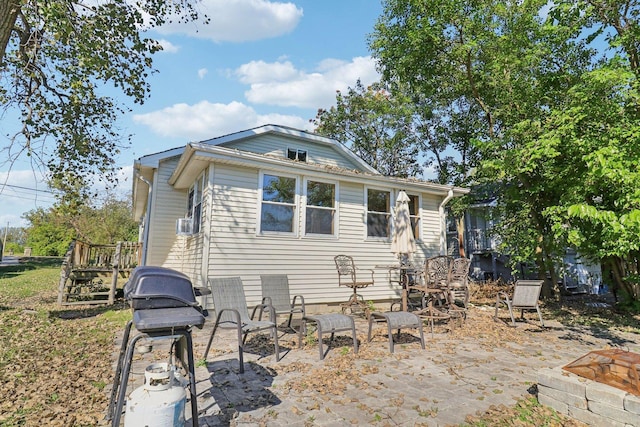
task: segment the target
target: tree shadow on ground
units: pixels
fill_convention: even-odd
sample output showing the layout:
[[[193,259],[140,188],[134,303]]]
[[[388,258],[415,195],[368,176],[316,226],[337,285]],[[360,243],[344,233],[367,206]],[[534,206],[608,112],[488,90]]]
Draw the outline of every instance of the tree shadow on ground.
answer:
[[[59,318],[65,320],[70,320],[95,317],[109,311],[116,311],[128,309],[128,304],[122,302],[118,302],[111,305],[106,304],[97,306],[86,306],[74,308],[55,310],[49,311],[49,318]]]

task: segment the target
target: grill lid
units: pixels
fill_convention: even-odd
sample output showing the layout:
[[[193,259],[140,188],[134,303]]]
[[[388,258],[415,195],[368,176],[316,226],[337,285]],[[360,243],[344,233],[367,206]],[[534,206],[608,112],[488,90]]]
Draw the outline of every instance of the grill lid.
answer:
[[[141,266],[135,268],[132,272],[129,280],[124,287],[124,293],[125,299],[129,301],[133,310],[144,309],[177,308],[175,307],[192,307],[200,309],[198,302],[196,300],[194,290],[190,279],[184,274],[178,271],[164,267],[152,266]]]

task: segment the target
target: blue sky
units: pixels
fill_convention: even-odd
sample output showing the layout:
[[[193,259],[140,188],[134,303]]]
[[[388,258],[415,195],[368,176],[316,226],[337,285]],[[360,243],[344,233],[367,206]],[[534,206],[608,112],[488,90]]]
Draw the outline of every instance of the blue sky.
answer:
[[[161,41],[166,50],[154,56],[154,66],[159,72],[151,76],[151,97],[142,107],[128,102],[133,111],[122,118],[119,124],[125,134],[133,134],[132,145],[115,160],[122,169],[121,193],[131,189],[131,171],[134,160],[145,155],[269,123],[311,130],[309,122],[315,115],[318,108],[327,108],[335,103],[336,90],[345,90],[359,79],[366,85],[376,81],[379,77],[367,46],[367,38],[382,10],[380,0],[297,0],[288,2],[271,0],[203,0],[199,8],[211,18],[211,25],[193,23],[162,28],[148,35]],[[7,177],[7,166],[0,167],[0,183],[11,184],[0,191],[0,227],[26,225],[20,218],[23,213],[36,208],[50,206],[53,197],[46,192],[27,190],[34,188],[45,189],[27,162],[16,165]],[[3,136],[20,125],[5,119],[1,126]],[[127,101],[124,95],[117,94],[118,100]]]

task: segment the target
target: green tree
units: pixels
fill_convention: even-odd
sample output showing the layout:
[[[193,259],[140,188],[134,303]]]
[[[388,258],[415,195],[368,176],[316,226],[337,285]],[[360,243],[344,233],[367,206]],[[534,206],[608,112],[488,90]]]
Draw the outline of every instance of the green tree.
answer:
[[[63,256],[66,252],[71,242],[75,237],[75,231],[68,222],[68,218],[61,214],[54,208],[47,210],[40,208],[28,212],[23,216],[31,223],[27,230],[27,245],[32,248],[32,255],[37,256]]]
[[[421,145],[415,136],[412,104],[398,94],[391,94],[388,88],[380,84],[374,84],[365,88],[358,79],[354,88],[350,88],[345,96],[339,90],[336,96],[336,105],[328,110],[320,109],[313,121],[318,133],[347,143],[348,147],[374,168],[384,175],[401,177],[416,176],[421,173],[420,157]]]
[[[581,169],[576,169],[576,160],[570,161],[577,173],[577,179],[566,179],[564,190],[557,206],[544,213],[553,220],[555,238],[564,239],[589,258],[602,262],[605,273],[605,282],[622,291],[622,295],[626,301],[637,301],[640,297],[639,275],[640,245],[640,181],[640,123],[636,74],[625,65],[613,59],[612,63],[584,75],[582,84],[572,89],[568,94],[571,101],[563,111],[556,111],[550,120],[554,124],[544,136],[546,140],[554,140],[561,144],[572,145],[572,155],[581,159]]]
[[[119,199],[113,195],[109,194],[105,199],[98,204],[91,206],[83,206],[78,213],[70,219],[71,223],[76,231],[77,237],[82,240],[93,243],[108,244],[114,244],[120,241],[138,241],[138,224],[133,220],[131,198]]]
[[[120,199],[109,193],[104,199],[91,205],[83,205],[71,210],[59,204],[47,210],[39,209],[28,212],[24,217],[31,223],[27,230],[27,244],[32,247],[34,255],[54,255],[61,256],[65,254],[72,240],[77,239],[96,244],[114,244],[120,241],[138,241],[138,226],[132,216],[132,208],[130,198]]]
[[[386,2],[384,11],[370,39],[371,47],[380,64],[385,80],[402,82],[417,96],[430,100],[434,110],[448,113],[449,120],[460,121],[453,113],[467,111],[467,119],[483,126],[473,126],[472,139],[482,158],[474,177],[477,182],[497,185],[498,207],[501,219],[501,237],[514,261],[535,261],[540,278],[550,276],[556,284],[556,266],[568,242],[586,250],[585,241],[604,248],[611,237],[599,231],[597,239],[584,220],[577,221],[576,212],[590,212],[591,200],[601,200],[594,188],[587,190],[599,175],[615,172],[634,182],[634,173],[616,153],[631,153],[636,145],[637,100],[635,93],[636,77],[620,79],[626,69],[633,77],[637,72],[634,59],[638,44],[637,3],[612,1],[552,2],[532,0],[523,2],[390,0]],[[633,192],[613,192],[610,206],[617,206],[620,219],[639,198]],[[594,40],[609,46],[609,50],[592,48]],[[633,258],[633,244],[620,251]],[[607,167],[603,169],[596,159],[607,157]],[[547,282],[544,294],[549,295],[552,289]],[[604,255],[592,250],[594,259]],[[619,127],[614,125],[615,118],[622,119]],[[638,163],[633,153],[629,159]]]
[[[148,75],[153,72],[151,55],[162,49],[158,41],[144,36],[146,30],[176,20],[185,22],[197,19],[196,0],[136,0],[108,0],[99,2],[76,0],[6,0],[0,3],[0,100],[5,109],[19,114],[22,119],[21,129],[16,129],[2,150],[7,163],[11,164],[23,156],[29,156],[36,167],[44,167],[52,178],[53,185],[67,198],[82,197],[88,193],[93,176],[101,176],[109,182],[116,182],[115,158],[129,137],[120,133],[115,122],[128,108],[103,92],[112,86],[140,105],[149,95]]]

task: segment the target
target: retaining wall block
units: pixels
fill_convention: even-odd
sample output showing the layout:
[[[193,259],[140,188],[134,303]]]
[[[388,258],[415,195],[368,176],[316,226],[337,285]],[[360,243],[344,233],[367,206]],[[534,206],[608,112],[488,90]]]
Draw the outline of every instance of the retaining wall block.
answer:
[[[538,391],[538,396],[537,396],[539,404],[549,407],[553,409],[557,412],[564,415],[569,415],[569,405],[563,402],[559,401],[552,397],[546,395]]]
[[[580,397],[586,397],[586,384],[587,380],[564,370],[560,367],[556,367],[554,368],[543,368],[538,371],[538,383],[541,385],[568,393]]]
[[[611,418],[606,417],[602,415],[594,413],[590,411],[574,407],[569,407],[569,415],[570,417],[594,427],[629,427],[623,422],[617,421]]]
[[[586,391],[586,398],[590,401],[598,402],[621,409],[624,409],[624,399],[628,393],[626,391],[601,383],[593,381],[587,384]]]
[[[624,410],[624,409],[612,406],[602,403],[595,401],[589,401],[588,404],[589,410],[596,414],[602,415],[602,416],[616,420],[619,422],[628,424],[632,425],[636,427],[640,427],[640,417],[636,414]]]
[[[539,384],[538,385],[538,395],[542,394],[549,398],[551,398],[571,406],[583,409],[588,409],[588,405],[586,397],[581,397],[577,396],[564,392]]]
[[[640,396],[638,396],[631,394],[627,394],[627,395],[624,400],[624,409],[632,413],[640,416]]]

